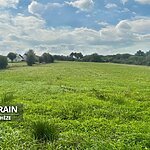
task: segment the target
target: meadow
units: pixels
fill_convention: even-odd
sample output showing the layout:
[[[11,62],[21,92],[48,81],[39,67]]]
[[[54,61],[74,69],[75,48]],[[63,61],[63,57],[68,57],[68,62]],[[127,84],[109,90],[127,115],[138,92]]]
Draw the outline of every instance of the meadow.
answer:
[[[10,68],[0,71],[0,100],[9,101],[13,103],[20,103],[24,105],[23,121],[19,122],[12,121],[10,122],[0,122],[0,149],[5,150],[40,150],[44,149],[53,150],[76,150],[74,149],[83,150],[137,150],[150,149],[150,67],[142,66],[126,65],[106,63],[66,62],[56,62],[51,64],[41,64],[30,67],[23,63],[17,63],[9,64]],[[51,136],[48,140],[40,141],[37,137],[39,136],[35,133],[43,134],[40,132],[50,132]],[[52,127],[48,130],[43,131],[43,127],[47,124]],[[38,121],[40,125],[38,126]]]

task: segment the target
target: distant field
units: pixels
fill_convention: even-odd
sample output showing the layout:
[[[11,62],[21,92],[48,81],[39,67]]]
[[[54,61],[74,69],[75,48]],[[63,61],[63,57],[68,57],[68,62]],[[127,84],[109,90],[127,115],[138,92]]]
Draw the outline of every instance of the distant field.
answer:
[[[24,63],[16,63],[10,64],[11,68],[0,71],[0,98],[11,92],[14,97],[13,102],[24,104],[24,121],[19,123],[15,122],[2,122],[0,125],[0,148],[5,150],[10,149],[18,150],[19,149],[29,149],[33,150],[40,149],[57,149],[64,150],[68,149],[95,150],[137,150],[150,149],[150,67],[113,64],[94,63],[74,62],[58,62],[51,64],[45,64],[29,67]],[[45,120],[58,126],[59,138],[53,143],[40,143],[35,140],[32,135],[32,126],[33,122],[39,120]]]

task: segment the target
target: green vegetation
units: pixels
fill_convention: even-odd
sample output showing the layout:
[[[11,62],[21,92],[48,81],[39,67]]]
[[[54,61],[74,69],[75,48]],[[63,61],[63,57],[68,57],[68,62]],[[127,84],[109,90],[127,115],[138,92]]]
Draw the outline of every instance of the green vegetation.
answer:
[[[5,69],[6,68],[8,64],[7,57],[3,56],[0,55],[0,69]]]
[[[42,53],[44,54],[40,57],[44,58],[41,60],[44,60],[40,62],[50,63],[53,63],[54,61],[53,57],[51,57],[53,56],[48,53]]]
[[[42,120],[35,122],[33,124],[33,135],[35,138],[36,139],[40,142],[46,142],[48,141],[53,143],[54,141],[58,139],[58,131],[57,127],[53,124],[51,123],[50,125],[49,122],[45,121],[40,121]]]
[[[24,54],[26,56],[25,60],[26,60],[28,66],[31,66],[36,63],[53,63],[54,61],[54,59],[52,55],[48,53],[43,53],[42,56],[39,56],[35,55],[35,54],[33,50],[29,50],[28,52]]]
[[[4,104],[8,104],[12,103],[13,99],[14,99],[14,97],[12,92],[6,92],[8,93],[3,93],[1,96],[1,103]]]
[[[24,121],[20,122],[1,122],[0,127],[0,149],[13,149],[17,150],[28,149],[35,150],[39,149],[52,150],[73,150],[77,149],[98,150],[137,150],[150,149],[150,72],[150,68],[145,66],[138,66],[103,63],[69,62],[58,62],[51,64],[40,64],[29,67],[24,63],[15,63],[9,64],[9,68],[0,72],[0,99],[5,102],[13,100],[13,103],[22,103],[24,106]]]
[[[9,52],[7,56],[11,61],[12,63],[13,61],[17,56],[18,55],[12,52],[10,52],[10,54]]]
[[[35,62],[36,61],[36,57],[34,51],[32,50],[30,50],[28,51],[26,57],[27,55],[26,61],[28,66],[32,66]]]
[[[150,66],[150,51],[144,52],[140,50],[138,51],[133,55],[127,53],[123,54],[108,55],[104,56],[105,55],[100,55],[96,53],[89,55],[87,55],[83,56],[82,53],[76,53],[73,52],[69,55],[71,56],[55,55],[54,54],[54,58],[55,60],[66,61],[75,61],[92,62],[100,62],[105,63],[103,62],[109,63],[107,62],[112,63],[126,64],[143,65]]]

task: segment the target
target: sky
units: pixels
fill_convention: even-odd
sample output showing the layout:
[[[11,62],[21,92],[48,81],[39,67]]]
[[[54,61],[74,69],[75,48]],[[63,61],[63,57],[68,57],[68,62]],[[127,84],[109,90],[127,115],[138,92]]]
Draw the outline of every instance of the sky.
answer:
[[[129,53],[134,54],[137,50],[150,51],[150,0],[0,0],[0,55],[6,55],[10,52],[13,52],[23,54],[30,49],[33,49],[39,55],[44,52],[48,52],[52,54],[68,55],[72,52],[81,52],[85,55],[95,53],[103,55],[122,53]]]

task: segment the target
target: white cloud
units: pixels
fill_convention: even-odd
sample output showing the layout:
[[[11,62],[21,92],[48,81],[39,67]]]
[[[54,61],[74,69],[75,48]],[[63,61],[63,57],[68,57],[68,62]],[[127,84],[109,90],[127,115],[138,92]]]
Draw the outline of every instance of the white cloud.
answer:
[[[66,4],[70,5],[79,9],[82,11],[89,11],[91,9],[93,9],[91,8],[95,5],[94,4],[93,0],[77,0],[73,2],[66,2]]]
[[[135,1],[140,3],[143,4],[150,4],[150,0],[135,0]]]
[[[119,7],[115,4],[113,3],[109,3],[106,5],[104,6],[108,9],[115,8]]]
[[[14,26],[23,28],[28,29],[26,28],[30,29],[34,29],[35,27],[35,29],[44,28],[45,22],[44,20],[37,18],[33,16],[25,16],[21,14],[18,14],[13,20],[12,18],[12,22]]]
[[[32,14],[38,15],[39,13],[40,11],[40,13],[44,11],[42,10],[45,9],[43,4],[41,4],[35,1],[32,1],[30,5],[28,7],[28,11]]]
[[[20,53],[23,53],[30,48],[37,49],[37,53],[49,50],[54,53],[61,54],[68,54],[74,49],[85,53],[102,52],[102,54],[109,54],[115,52],[121,52],[125,49],[126,51],[130,49],[134,51],[138,48],[143,49],[149,47],[150,37],[150,18],[140,18],[132,20],[121,20],[118,24],[113,26],[109,24],[98,31],[93,29],[86,28],[80,27],[82,28],[46,28],[46,22],[42,18],[38,18],[34,16],[25,16],[21,14],[14,16],[8,13],[0,12],[0,52],[6,54],[10,51],[14,50]],[[101,24],[105,24],[105,22],[100,22]],[[111,49],[114,51],[107,51]]]
[[[63,4],[57,3],[48,3],[45,5],[41,3],[39,3],[36,1],[32,1],[30,5],[28,7],[28,11],[32,14],[39,16],[44,12],[44,11],[49,10],[56,8],[59,8],[63,6]]]
[[[150,0],[133,0],[136,2],[143,4],[150,4]],[[120,1],[124,4],[128,2],[130,0],[122,0]]]
[[[12,16],[12,15],[8,13],[2,14],[0,14],[0,38],[1,40],[0,45],[1,51],[4,53],[6,51],[26,49],[27,47],[31,47],[32,43],[32,40],[33,42],[36,36],[38,38],[39,35],[37,34],[33,39],[33,35],[35,31],[36,33],[38,29],[43,29],[45,24],[44,20],[42,20],[32,16],[29,16],[27,17],[21,14],[19,14],[16,16]]]
[[[96,21],[97,24],[101,26],[108,26],[110,24],[104,21]]]
[[[123,8],[125,9],[121,10],[121,12],[126,13],[131,11],[127,8]]]
[[[150,19],[146,18],[148,19],[141,19],[135,20],[131,22],[130,22],[132,27],[132,31],[140,34],[145,34],[150,33],[150,27],[149,29],[150,25]]]
[[[122,0],[120,1],[124,4],[123,5],[129,1],[127,0]]]
[[[59,8],[64,6],[64,4],[56,3],[49,3],[47,4],[46,5],[46,9]]]
[[[140,42],[142,38],[143,42],[144,42],[144,37],[148,38],[149,36],[146,35],[150,33],[149,25],[150,27],[150,17],[149,19],[145,19],[129,20],[123,20],[119,22],[116,26],[109,26],[100,30],[100,36],[102,40],[106,42],[106,41],[110,42],[110,43],[115,41],[118,42],[126,44],[127,43],[132,42],[133,45],[135,41],[136,42]]]
[[[16,7],[19,2],[19,0],[0,0],[0,7],[6,7],[8,8],[13,7],[11,8],[16,8]]]

